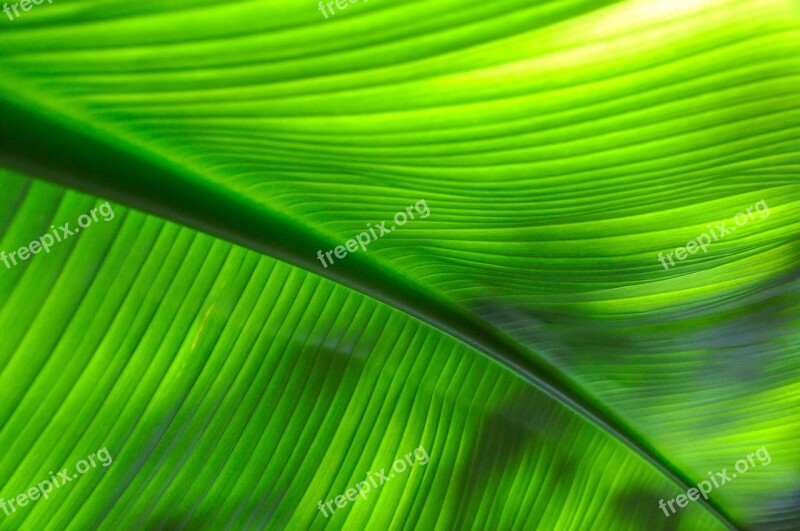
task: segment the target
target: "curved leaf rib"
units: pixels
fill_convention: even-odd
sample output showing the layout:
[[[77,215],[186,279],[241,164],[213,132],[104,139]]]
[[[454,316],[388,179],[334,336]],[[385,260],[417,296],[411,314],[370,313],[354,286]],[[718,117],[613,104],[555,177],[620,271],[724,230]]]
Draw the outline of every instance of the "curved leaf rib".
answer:
[[[5,127],[0,132],[0,163],[16,170],[119,201],[140,209],[193,227],[324,276],[375,298],[435,326],[500,363],[577,412],[598,424],[615,437],[633,449],[685,490],[695,484],[681,470],[661,455],[639,434],[612,411],[602,405],[547,361],[485,321],[423,288],[362,254],[355,253],[348,258],[348,268],[320,269],[315,258],[317,249],[330,249],[339,243],[328,236],[312,230],[296,220],[210,182],[197,172],[173,163],[170,158],[135,142],[120,131],[82,121],[75,115],[43,106],[44,98],[31,98],[17,87],[5,87],[0,105]],[[733,519],[714,500],[698,500],[725,525],[734,529]]]

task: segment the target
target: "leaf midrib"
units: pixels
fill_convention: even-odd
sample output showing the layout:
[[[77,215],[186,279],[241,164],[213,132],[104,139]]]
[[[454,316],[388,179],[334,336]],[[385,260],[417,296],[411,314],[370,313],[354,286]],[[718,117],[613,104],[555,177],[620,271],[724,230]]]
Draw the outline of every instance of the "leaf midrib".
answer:
[[[587,418],[635,451],[686,491],[695,484],[620,417],[600,403],[546,360],[491,324],[363,254],[355,253],[348,256],[347,268],[331,267],[323,270],[318,264],[315,251],[334,247],[340,243],[277,211],[210,181],[108,125],[82,121],[78,112],[53,107],[31,87],[21,90],[22,84],[1,82],[0,111],[5,126],[0,130],[0,163],[15,170],[117,201],[191,227],[273,257],[337,282],[392,306],[433,326],[491,358],[577,413]],[[737,528],[731,516],[716,502],[710,499],[698,501],[729,528]]]

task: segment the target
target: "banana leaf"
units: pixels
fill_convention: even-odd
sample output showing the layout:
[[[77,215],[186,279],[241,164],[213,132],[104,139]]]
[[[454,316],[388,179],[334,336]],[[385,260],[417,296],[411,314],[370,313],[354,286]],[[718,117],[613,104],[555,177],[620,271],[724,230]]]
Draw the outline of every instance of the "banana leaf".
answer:
[[[78,473],[44,497],[2,507],[1,529],[400,529],[796,529],[800,524],[800,409],[798,233],[800,226],[800,5],[795,0],[470,2],[377,0],[348,4],[325,17],[313,2],[98,2],[54,0],[8,16],[0,34],[0,247],[11,262],[0,265],[0,495],[7,502],[65,471]],[[732,479],[674,513],[660,506],[726,470]],[[392,229],[342,258],[334,250],[384,222]],[[381,482],[343,506],[335,501],[380,471]],[[103,449],[114,458],[82,473],[76,464]],[[50,235],[63,239],[23,259],[19,250]]]

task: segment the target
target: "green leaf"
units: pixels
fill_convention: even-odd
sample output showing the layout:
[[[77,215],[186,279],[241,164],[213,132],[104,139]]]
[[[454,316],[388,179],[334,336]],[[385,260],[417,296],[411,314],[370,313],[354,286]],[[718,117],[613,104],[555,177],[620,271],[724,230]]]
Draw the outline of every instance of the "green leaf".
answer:
[[[20,331],[3,342],[3,429],[0,436],[5,452],[0,463],[3,496],[8,499],[106,446],[114,459],[110,466],[94,469],[54,491],[52,497],[12,513],[2,523],[15,528],[262,527],[351,527],[496,525],[501,527],[665,524],[657,501],[677,488],[662,472],[601,428],[463,343],[393,308],[316,275],[200,233],[114,204],[112,220],[101,220],[3,275],[2,329]],[[15,233],[41,230],[79,216],[99,204],[95,198],[7,174],[4,178],[12,218],[0,245],[5,249],[25,244]],[[430,458],[326,519],[318,506],[421,446]],[[683,526],[719,527],[709,512],[698,504],[676,518]]]
[[[91,209],[100,200],[19,176],[46,178],[115,201],[116,218],[0,274],[2,373],[0,494],[10,497],[106,445],[116,461],[0,523],[14,527],[377,527],[707,528],[713,526],[791,528],[797,525],[797,376],[798,90],[798,6],[789,0],[709,3],[667,21],[658,3],[562,1],[532,6],[521,1],[401,3],[354,4],[330,21],[302,3],[53,3],[26,14],[0,35],[0,162],[10,169],[0,197],[5,213],[1,249],[13,250]],[[431,462],[325,519],[315,507],[422,444]],[[668,519],[657,506],[763,446],[773,459]],[[316,254],[333,248],[423,199],[431,217],[414,221],[324,269]],[[657,260],[723,221],[740,229],[666,271]],[[734,216],[761,201],[770,208],[738,226]]]

